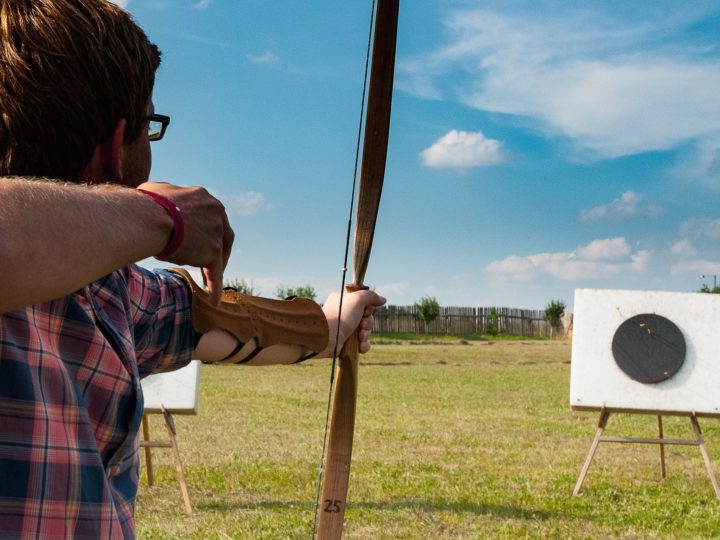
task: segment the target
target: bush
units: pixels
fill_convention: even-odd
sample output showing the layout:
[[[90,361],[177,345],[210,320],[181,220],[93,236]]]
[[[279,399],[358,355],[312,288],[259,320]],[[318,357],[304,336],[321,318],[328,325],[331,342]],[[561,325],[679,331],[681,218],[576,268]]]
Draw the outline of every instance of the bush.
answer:
[[[276,293],[277,298],[282,299],[286,299],[292,297],[307,298],[314,301],[317,295],[315,288],[308,284],[308,285],[293,288],[282,285],[278,286]]]
[[[254,288],[253,282],[248,283],[245,279],[233,279],[224,283],[224,288],[231,288],[235,290],[240,293],[248,295],[256,295]]]
[[[703,284],[699,290],[699,292],[703,293],[720,294],[720,286],[715,286],[711,289],[707,284]]]
[[[561,319],[565,311],[566,305],[562,300],[552,300],[547,304],[544,312],[545,316],[545,320],[549,323],[554,330],[558,330],[561,324]]]
[[[499,321],[500,315],[497,310],[493,308],[488,316],[487,316],[485,324],[485,334],[492,336],[497,336],[499,333]]]
[[[422,298],[416,305],[418,318],[424,323],[425,333],[428,333],[428,324],[436,319],[440,313],[440,306],[436,298],[427,296]]]

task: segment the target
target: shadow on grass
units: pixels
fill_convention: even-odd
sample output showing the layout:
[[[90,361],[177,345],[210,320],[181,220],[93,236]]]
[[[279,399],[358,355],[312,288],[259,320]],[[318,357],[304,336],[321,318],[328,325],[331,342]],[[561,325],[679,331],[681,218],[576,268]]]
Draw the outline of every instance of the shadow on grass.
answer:
[[[347,509],[354,510],[394,511],[406,510],[427,513],[437,512],[470,513],[477,515],[488,515],[504,519],[509,518],[538,521],[542,521],[558,517],[569,517],[559,512],[551,512],[529,508],[524,508],[508,505],[462,501],[448,501],[430,502],[415,500],[405,500],[406,501],[376,503],[372,502],[358,502],[349,504]],[[289,508],[305,508],[313,513],[316,506],[305,501],[272,501],[242,502],[216,501],[208,502],[196,501],[195,506],[198,510],[207,511],[255,510],[259,509],[274,510],[281,510]]]

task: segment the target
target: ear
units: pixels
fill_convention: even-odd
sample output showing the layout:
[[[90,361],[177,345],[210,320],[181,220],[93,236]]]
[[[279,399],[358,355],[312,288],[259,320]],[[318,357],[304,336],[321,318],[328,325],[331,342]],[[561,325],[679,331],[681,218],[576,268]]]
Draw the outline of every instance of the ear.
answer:
[[[122,184],[123,180],[122,166],[123,154],[123,144],[125,128],[127,123],[125,119],[120,119],[117,124],[110,139],[96,146],[90,161],[81,175],[83,180],[92,184],[108,182]]]
[[[112,137],[108,142],[104,144],[104,159],[105,165],[112,174],[113,181],[122,183],[123,179],[122,167],[124,134],[127,122],[124,118],[118,121]]]

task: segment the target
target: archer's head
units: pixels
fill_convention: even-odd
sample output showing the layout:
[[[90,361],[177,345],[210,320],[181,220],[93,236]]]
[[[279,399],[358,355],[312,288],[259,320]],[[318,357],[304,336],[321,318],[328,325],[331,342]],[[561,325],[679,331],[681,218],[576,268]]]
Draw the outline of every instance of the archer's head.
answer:
[[[109,181],[133,184],[148,178],[135,179],[135,175],[149,175],[148,115],[152,113],[152,92],[156,70],[160,64],[160,52],[124,10],[106,0],[0,0],[0,174],[59,178],[71,181]]]

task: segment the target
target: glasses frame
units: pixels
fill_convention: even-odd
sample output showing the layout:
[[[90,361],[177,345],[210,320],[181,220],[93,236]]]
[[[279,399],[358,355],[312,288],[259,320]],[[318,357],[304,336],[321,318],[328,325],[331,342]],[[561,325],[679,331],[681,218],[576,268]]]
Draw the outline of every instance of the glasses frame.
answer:
[[[148,123],[148,136],[150,141],[158,141],[162,139],[170,122],[170,117],[165,115],[157,114],[152,114],[147,117]],[[160,127],[159,132],[151,130],[152,123],[159,123]]]

